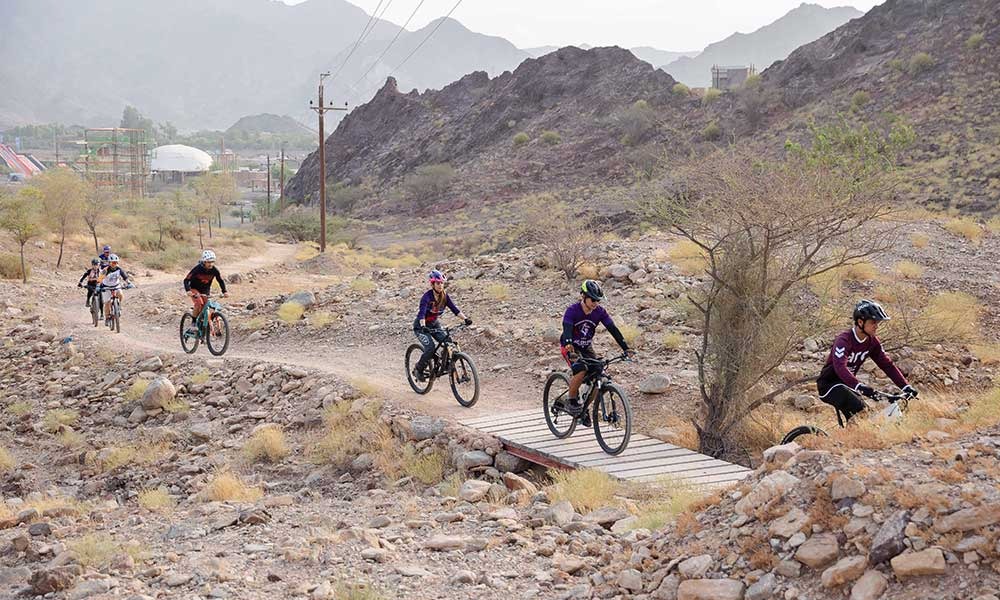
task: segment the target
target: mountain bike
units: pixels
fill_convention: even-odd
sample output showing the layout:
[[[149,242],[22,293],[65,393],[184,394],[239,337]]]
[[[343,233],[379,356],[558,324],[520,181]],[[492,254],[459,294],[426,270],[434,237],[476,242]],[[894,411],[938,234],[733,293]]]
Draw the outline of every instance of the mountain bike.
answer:
[[[106,314],[105,322],[109,329],[120,334],[121,308],[121,300],[118,294],[113,293],[110,303],[108,316]],[[129,283],[123,288],[116,288],[111,291],[120,291],[135,288],[133,284]],[[104,288],[98,285],[98,289],[101,293],[97,299],[103,306],[103,294]]]
[[[900,420],[908,407],[908,403],[912,396],[901,392],[896,393],[876,391],[872,400],[888,402],[888,406],[877,413],[878,417],[888,421]],[[790,430],[782,439],[781,444],[786,444],[806,435],[814,435],[829,436],[827,432],[820,428],[812,425],[801,425]],[[839,427],[846,427],[847,419],[840,410],[834,406]],[[862,412],[870,411],[866,403],[866,408]]]
[[[465,324],[444,329],[445,338],[437,343],[434,354],[425,368],[427,379],[423,382],[417,381],[413,374],[413,369],[423,352],[423,346],[418,343],[411,344],[405,352],[405,367],[410,387],[417,393],[423,395],[431,390],[437,378],[448,377],[453,394],[460,405],[467,408],[472,406],[478,401],[480,390],[478,371],[471,357],[461,351],[459,344],[452,337],[452,333],[466,328]]]
[[[99,292],[99,286],[95,284],[91,293],[91,297],[88,306],[89,311],[92,317],[92,321],[94,328],[99,325],[101,317],[103,317],[103,304],[101,296]],[[90,286],[83,286],[83,289],[88,290]]]
[[[567,438],[574,432],[578,422],[583,422],[584,426],[593,426],[596,438],[602,449],[609,455],[619,455],[626,449],[630,439],[632,424],[631,408],[624,390],[612,381],[611,376],[604,371],[608,366],[616,362],[631,360],[626,354],[609,359],[581,357],[579,360],[592,367],[583,381],[579,393],[584,402],[583,409],[579,415],[574,416],[567,409],[570,375],[562,371],[553,372],[546,381],[543,394],[543,409],[549,430],[558,438]]]
[[[224,354],[228,348],[230,336],[228,320],[222,311],[223,307],[208,295],[200,294],[206,301],[197,319],[189,311],[182,315],[179,330],[181,346],[186,353],[191,354],[196,351],[201,341],[205,342],[211,354],[217,356]]]

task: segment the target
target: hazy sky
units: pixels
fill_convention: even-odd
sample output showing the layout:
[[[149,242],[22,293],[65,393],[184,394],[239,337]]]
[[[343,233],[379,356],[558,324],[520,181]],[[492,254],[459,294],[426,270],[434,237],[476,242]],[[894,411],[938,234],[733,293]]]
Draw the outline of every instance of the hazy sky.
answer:
[[[519,47],[589,43],[594,45],[653,46],[663,50],[683,51],[698,50],[737,31],[747,33],[773,21],[800,4],[801,0],[621,0],[614,2],[606,0],[464,0],[452,16],[474,31],[504,37]],[[413,30],[448,12],[457,0],[426,0],[407,29]],[[391,2],[383,18],[400,26],[420,0],[397,0]],[[850,5],[865,12],[883,0],[813,0],[818,4],[827,7]],[[379,5],[379,0],[348,0],[370,13]],[[282,0],[288,4],[296,4],[305,0]]]

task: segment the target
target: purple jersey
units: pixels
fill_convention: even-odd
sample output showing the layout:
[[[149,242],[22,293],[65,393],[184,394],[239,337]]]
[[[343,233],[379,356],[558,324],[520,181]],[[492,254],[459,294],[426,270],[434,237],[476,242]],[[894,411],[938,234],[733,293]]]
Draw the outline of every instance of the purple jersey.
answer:
[[[857,372],[869,356],[898,387],[903,389],[907,384],[906,379],[892,361],[884,352],[880,342],[875,336],[869,336],[863,341],[859,340],[853,328],[842,333],[835,339],[826,363],[817,379],[817,383],[821,396],[825,395],[834,385],[843,384],[855,391],[860,383],[856,377]]]
[[[446,301],[444,306],[440,306],[435,303],[434,294],[433,290],[428,290],[421,298],[417,319],[424,319],[425,323],[429,325],[436,322],[439,316],[444,312],[445,308],[450,309],[456,316],[461,312],[451,299],[450,295],[446,295]]]
[[[565,311],[563,319],[564,328],[568,325],[572,329],[572,340],[562,340],[563,344],[570,342],[579,348],[586,348],[591,346],[598,324],[602,324],[610,330],[615,326],[607,310],[598,305],[589,315],[584,313],[582,304],[578,302],[571,305]]]

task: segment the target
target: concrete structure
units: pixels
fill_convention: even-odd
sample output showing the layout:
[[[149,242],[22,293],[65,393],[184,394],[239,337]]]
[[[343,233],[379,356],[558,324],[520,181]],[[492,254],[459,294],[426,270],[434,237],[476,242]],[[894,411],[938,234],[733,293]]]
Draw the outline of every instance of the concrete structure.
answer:
[[[186,176],[202,174],[209,171],[213,163],[213,159],[208,153],[193,147],[177,144],[171,144],[158,147],[152,150],[150,166],[154,179],[158,178],[165,182],[183,182]]]
[[[744,83],[749,77],[756,74],[756,70],[754,65],[746,66],[725,66],[713,65],[712,70],[712,87],[717,89],[724,90],[733,89],[738,87]]]

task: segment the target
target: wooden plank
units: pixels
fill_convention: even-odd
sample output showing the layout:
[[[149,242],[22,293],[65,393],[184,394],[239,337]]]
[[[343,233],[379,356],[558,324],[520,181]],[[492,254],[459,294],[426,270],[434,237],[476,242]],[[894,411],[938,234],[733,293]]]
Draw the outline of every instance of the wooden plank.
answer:
[[[713,475],[737,473],[745,472],[741,466],[697,468],[697,463],[686,463],[673,466],[659,466],[642,469],[631,469],[614,474],[619,477],[635,478],[650,475],[668,475],[683,479],[705,475]],[[611,475],[614,471],[614,467],[598,467]]]
[[[594,467],[606,464],[620,464],[632,462],[639,460],[680,458],[692,455],[691,451],[685,452],[680,449],[668,450],[654,444],[649,446],[641,447],[634,452],[631,444],[622,455],[611,456],[603,452],[588,457],[578,456],[574,457],[577,461],[589,467]]]
[[[686,477],[683,481],[692,485],[711,488],[720,487],[727,487],[743,480],[746,476],[736,473],[724,474],[694,477]],[[649,483],[657,481],[661,476],[652,476],[632,477],[627,479],[640,482]]]
[[[510,435],[525,432],[543,432],[548,433],[550,437],[554,437],[551,432],[544,422],[520,422],[491,425],[478,428],[482,431],[492,433],[497,436]]]
[[[601,465],[594,467],[614,474],[623,476],[633,472],[651,473],[654,469],[665,474],[673,474],[696,470],[723,470],[727,472],[741,470],[740,467],[712,459],[686,457],[679,459],[651,459],[627,463],[617,463]]]
[[[532,417],[540,419],[544,422],[544,416],[537,410],[530,410],[526,411],[521,411],[514,413],[508,413],[500,415],[493,415],[459,420],[460,424],[476,428],[486,425],[508,422],[512,422],[524,420]]]
[[[512,441],[523,444],[528,444],[535,448],[565,453],[573,453],[586,448],[601,448],[593,435],[581,435],[561,439],[553,438],[549,438],[543,441],[522,438],[513,436],[509,438]],[[641,439],[634,442],[638,444],[645,441]],[[628,448],[624,451],[627,455]],[[629,448],[632,447],[630,442]]]
[[[530,443],[542,447],[556,445],[570,440],[575,441],[586,439],[593,440],[596,444],[596,438],[592,429],[579,429],[567,438],[558,438],[552,435],[547,429],[539,434],[529,433],[525,433],[506,436],[501,436],[505,439],[509,439],[523,443]],[[637,434],[631,437],[630,443],[648,439],[651,439],[640,434]]]

